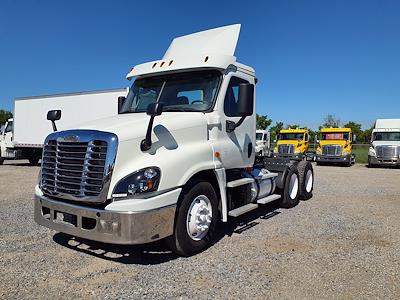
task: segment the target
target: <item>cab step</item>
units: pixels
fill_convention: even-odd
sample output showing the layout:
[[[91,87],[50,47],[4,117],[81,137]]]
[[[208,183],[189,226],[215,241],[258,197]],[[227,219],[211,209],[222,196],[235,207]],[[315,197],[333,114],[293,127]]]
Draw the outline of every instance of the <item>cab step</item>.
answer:
[[[281,195],[277,194],[273,194],[271,195],[270,195],[266,197],[259,199],[257,201],[258,204],[266,204],[279,199],[281,198]]]
[[[228,182],[227,185],[228,188],[232,188],[240,186],[247,184],[252,183],[255,181],[254,178],[243,178]]]
[[[232,217],[236,217],[246,213],[255,209],[258,208],[258,204],[252,203],[250,203],[232,210],[228,212],[228,215]]]

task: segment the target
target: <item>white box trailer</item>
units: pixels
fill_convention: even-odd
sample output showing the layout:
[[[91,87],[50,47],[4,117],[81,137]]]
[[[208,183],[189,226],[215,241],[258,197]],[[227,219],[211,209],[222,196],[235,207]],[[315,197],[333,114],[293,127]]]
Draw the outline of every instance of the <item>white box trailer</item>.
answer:
[[[9,120],[1,134],[0,144],[1,146],[1,155],[0,164],[6,159],[28,159],[31,164],[36,164],[41,156],[44,141],[47,135],[53,131],[51,122],[47,120],[47,113],[51,110],[61,110],[62,118],[57,123],[57,130],[63,130],[77,128],[81,123],[118,115],[118,97],[127,95],[128,89],[124,88],[117,89],[103,90],[39,96],[16,98],[14,104],[14,118]]]

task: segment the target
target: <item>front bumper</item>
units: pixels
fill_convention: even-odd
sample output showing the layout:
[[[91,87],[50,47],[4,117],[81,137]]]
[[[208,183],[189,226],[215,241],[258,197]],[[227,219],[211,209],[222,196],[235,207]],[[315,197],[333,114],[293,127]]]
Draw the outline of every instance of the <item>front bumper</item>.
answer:
[[[316,157],[316,161],[324,163],[324,162],[329,163],[347,163],[352,160],[351,154],[338,156],[331,156],[319,154],[317,154]]]
[[[380,157],[368,156],[368,158],[369,164],[374,165],[378,165],[395,166],[400,166],[400,158],[396,157]]]
[[[115,244],[143,244],[164,238],[173,234],[175,212],[176,208],[176,204],[155,209],[137,212],[125,211],[113,211],[91,208],[62,202],[50,199],[44,196],[35,195],[34,206],[34,218],[37,223],[46,227],[75,236],[96,241]]]
[[[287,158],[293,160],[303,160],[304,156],[304,154],[302,153],[298,153],[296,154],[292,153],[288,154],[274,153],[274,157],[277,158]]]

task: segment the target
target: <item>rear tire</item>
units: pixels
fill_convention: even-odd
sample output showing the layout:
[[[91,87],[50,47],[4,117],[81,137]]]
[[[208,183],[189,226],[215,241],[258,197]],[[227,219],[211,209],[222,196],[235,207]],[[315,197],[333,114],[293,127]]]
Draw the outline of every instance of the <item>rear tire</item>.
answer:
[[[285,182],[284,186],[279,203],[281,207],[286,208],[291,208],[295,206],[299,203],[299,192],[300,188],[299,181],[299,174],[297,168],[293,164],[289,169],[285,179]]]
[[[5,160],[6,159],[1,157],[0,160],[0,165],[4,165],[3,164]]]
[[[313,170],[312,165],[310,162],[302,161],[297,165],[297,167],[299,174],[299,179],[300,183],[299,198],[302,200],[307,200],[311,198],[312,198],[313,194],[312,195],[314,184],[314,174]]]
[[[167,238],[166,241],[171,250],[181,256],[190,256],[200,252],[209,247],[213,239],[216,229],[218,221],[218,202],[217,197],[212,185],[207,181],[194,180],[185,187],[178,202],[175,220],[174,231],[173,235]]]

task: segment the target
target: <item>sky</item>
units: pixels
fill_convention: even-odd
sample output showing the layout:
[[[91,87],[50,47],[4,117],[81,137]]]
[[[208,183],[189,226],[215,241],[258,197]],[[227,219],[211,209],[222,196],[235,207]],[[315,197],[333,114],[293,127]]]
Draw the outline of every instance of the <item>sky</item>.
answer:
[[[324,1],[289,0],[275,1],[116,1],[35,1],[1,0],[0,5],[0,109],[13,110],[13,98],[27,96],[124,87],[131,85],[125,76],[132,66],[148,61],[160,59],[174,37],[221,26],[238,23],[242,24],[238,45],[235,54],[240,62],[255,68],[258,79],[257,90],[257,113],[267,115],[275,121],[317,129],[327,114],[333,114],[344,123],[350,120],[361,123],[364,128],[370,127],[376,118],[400,118],[400,1],[354,1],[350,0]]]

